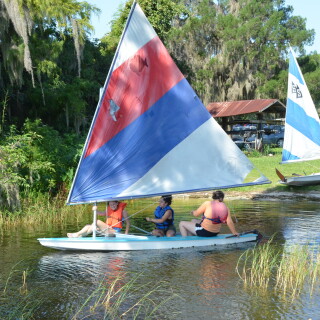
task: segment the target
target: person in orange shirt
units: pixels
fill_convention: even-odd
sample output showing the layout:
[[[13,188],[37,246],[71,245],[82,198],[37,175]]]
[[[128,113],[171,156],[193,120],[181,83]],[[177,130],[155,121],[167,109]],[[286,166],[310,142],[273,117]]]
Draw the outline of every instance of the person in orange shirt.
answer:
[[[233,234],[238,236],[239,235],[235,228],[234,224],[232,220],[229,208],[223,203],[224,197],[224,193],[221,191],[214,191],[212,197],[213,201],[205,201],[198,209],[191,212],[192,216],[198,216],[202,215],[202,220],[197,220],[193,219],[191,222],[183,221],[180,222],[179,227],[182,236],[195,235],[202,237],[212,237],[217,236],[220,231],[222,223],[226,223]]]
[[[106,233],[111,233],[113,234],[121,231],[124,220],[126,227],[125,234],[129,234],[130,222],[128,218],[128,214],[125,208],[127,204],[122,202],[116,201],[111,201],[107,203],[106,211],[103,212],[97,211],[98,215],[106,216],[106,222],[100,221],[102,220],[97,220],[97,230]],[[92,224],[84,226],[80,231],[74,233],[66,233],[69,238],[83,237],[88,235],[93,232],[93,225]],[[97,206],[93,206],[92,210],[97,210]]]

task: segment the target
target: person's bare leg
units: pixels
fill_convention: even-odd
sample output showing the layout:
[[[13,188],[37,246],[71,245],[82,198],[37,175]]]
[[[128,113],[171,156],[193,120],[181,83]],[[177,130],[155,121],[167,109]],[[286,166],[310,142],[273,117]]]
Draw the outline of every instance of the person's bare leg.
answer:
[[[174,237],[176,233],[175,232],[174,230],[169,230],[166,232],[166,236],[169,237]]]
[[[114,234],[115,232],[115,230],[114,229],[109,227],[107,224],[100,220],[97,220],[97,226],[100,231],[105,234]]]
[[[190,235],[196,235],[195,228],[195,224],[191,221],[192,222],[182,221],[179,223],[179,227],[181,235],[182,236],[184,237]]]
[[[80,230],[80,231],[73,233],[67,233],[67,236],[70,238],[74,238],[86,236],[92,233],[92,225],[87,225]]]
[[[157,237],[164,237],[164,232],[163,231],[158,229],[154,229],[152,232],[152,236],[153,235]]]

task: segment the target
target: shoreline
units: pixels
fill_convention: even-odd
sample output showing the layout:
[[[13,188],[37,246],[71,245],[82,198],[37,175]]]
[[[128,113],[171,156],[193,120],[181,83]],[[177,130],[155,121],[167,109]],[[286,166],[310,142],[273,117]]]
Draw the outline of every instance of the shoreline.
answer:
[[[247,192],[249,191],[230,191],[230,190],[225,193],[225,200],[256,200],[277,201],[281,200],[288,201],[299,200],[320,201],[320,191],[296,192],[298,191],[269,191],[267,190]],[[193,193],[190,193],[175,195],[175,197],[180,198],[188,198],[192,199],[201,198],[211,198],[212,192],[197,192]]]

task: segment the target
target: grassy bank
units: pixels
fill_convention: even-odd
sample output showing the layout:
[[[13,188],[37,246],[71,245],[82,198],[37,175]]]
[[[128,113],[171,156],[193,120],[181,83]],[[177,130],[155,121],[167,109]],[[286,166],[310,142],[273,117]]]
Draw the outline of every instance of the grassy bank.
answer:
[[[9,223],[16,223],[19,221],[26,223],[39,223],[43,222],[47,223],[60,222],[66,222],[70,216],[81,215],[87,210],[87,206],[69,206],[65,205],[67,194],[59,195],[55,198],[51,198],[46,194],[38,194],[31,194],[22,200],[22,206],[21,210],[14,212],[0,210],[0,226]],[[293,173],[304,174],[310,174],[320,171],[320,160],[314,161],[307,163],[297,163],[286,165],[280,165],[281,157],[281,148],[277,149],[270,149],[269,155],[262,155],[254,151],[247,155],[256,168],[260,170],[273,183],[269,184],[229,189],[226,190],[229,195],[234,192],[238,193],[273,192],[291,192],[308,193],[316,191],[320,192],[320,186],[298,187],[290,187],[279,184],[279,179],[274,168],[278,168],[285,176]]]
[[[267,155],[261,155],[256,152],[248,153],[247,155],[256,168],[260,170],[272,183],[270,184],[238,188],[230,189],[230,191],[248,192],[279,191],[301,192],[320,191],[320,186],[296,187],[288,187],[288,186],[279,184],[279,180],[280,180],[275,171],[275,167],[285,176],[289,176],[295,173],[304,175],[305,174],[311,174],[316,172],[320,172],[320,160],[311,161],[307,162],[301,162],[283,165],[280,164],[281,160],[281,155],[282,149],[278,148],[273,148],[275,149],[270,149],[270,153]]]

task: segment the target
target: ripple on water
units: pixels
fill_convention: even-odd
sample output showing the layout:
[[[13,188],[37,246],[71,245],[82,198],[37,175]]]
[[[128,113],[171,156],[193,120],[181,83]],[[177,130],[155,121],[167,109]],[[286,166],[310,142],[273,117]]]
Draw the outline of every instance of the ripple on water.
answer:
[[[35,313],[35,319],[48,320],[70,319],[73,311],[77,310],[94,290],[103,282],[108,287],[116,276],[123,276],[124,282],[128,282],[134,277],[139,276],[139,285],[143,285],[143,293],[164,280],[166,290],[158,292],[156,297],[157,301],[168,297],[168,293],[174,292],[182,297],[167,303],[162,311],[165,315],[173,309],[182,311],[182,316],[175,319],[255,319],[317,319],[320,312],[318,291],[311,297],[306,290],[291,303],[284,302],[277,292],[273,292],[272,286],[266,294],[258,290],[246,290],[235,270],[239,257],[246,249],[251,248],[253,244],[247,244],[235,247],[212,248],[131,252],[102,252],[88,253],[55,251],[40,246],[35,238],[46,235],[61,235],[67,233],[64,226],[49,232],[44,228],[37,233],[37,228],[30,229],[5,230],[1,240],[0,270],[1,289],[11,270],[15,270],[10,277],[7,298],[0,303],[0,312],[5,309],[13,310],[22,298],[19,292],[22,282],[22,270],[28,270],[27,279],[28,290],[34,301],[40,301],[40,306]],[[319,245],[319,236],[320,210],[317,203],[302,202],[234,201],[227,202],[238,221],[236,228],[240,231],[257,229],[267,236],[275,235],[275,241],[283,245],[300,243],[307,244],[314,238]],[[191,207],[187,200],[185,205],[182,200],[176,216],[176,222],[186,218],[185,214]],[[132,223],[147,228],[138,218]],[[68,227],[74,231],[80,226],[76,225]],[[229,232],[225,226],[222,231]]]

